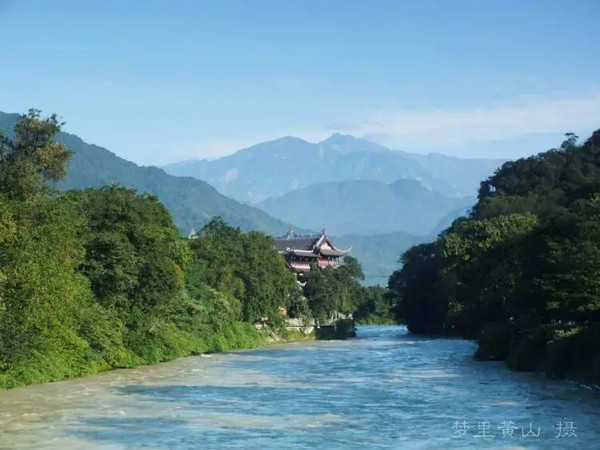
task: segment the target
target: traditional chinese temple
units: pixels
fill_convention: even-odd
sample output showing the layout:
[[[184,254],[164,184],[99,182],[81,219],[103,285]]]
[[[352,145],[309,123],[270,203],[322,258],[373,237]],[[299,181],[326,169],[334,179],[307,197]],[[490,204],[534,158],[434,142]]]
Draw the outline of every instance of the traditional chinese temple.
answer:
[[[323,230],[321,234],[309,235],[296,235],[292,227],[285,236],[275,238],[275,246],[278,252],[284,256],[288,268],[297,274],[298,281],[303,283],[305,274],[309,272],[313,266],[323,269],[327,267],[338,268],[341,263],[340,259],[349,254],[351,249],[343,250],[337,248]]]

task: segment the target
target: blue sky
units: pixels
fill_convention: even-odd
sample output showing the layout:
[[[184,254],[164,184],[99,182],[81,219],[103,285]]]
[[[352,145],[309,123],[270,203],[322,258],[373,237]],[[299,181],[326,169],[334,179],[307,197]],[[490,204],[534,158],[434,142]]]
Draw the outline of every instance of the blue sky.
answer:
[[[559,143],[563,131],[574,131],[585,137],[600,124],[600,0],[445,1],[357,0],[256,0],[34,1],[0,0],[0,38],[3,43],[0,67],[0,111],[23,112],[32,107],[60,114],[67,123],[65,129],[140,164],[162,164],[184,159],[220,156],[261,141],[291,134],[314,142],[337,132],[366,137],[398,149],[423,153],[433,151],[462,156],[511,158],[541,151]]]

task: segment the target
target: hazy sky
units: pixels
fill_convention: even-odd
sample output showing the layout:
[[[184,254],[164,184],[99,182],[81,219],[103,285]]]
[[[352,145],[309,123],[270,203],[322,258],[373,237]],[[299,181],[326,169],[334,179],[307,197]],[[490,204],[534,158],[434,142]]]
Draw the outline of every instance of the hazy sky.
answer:
[[[541,151],[559,143],[563,131],[574,131],[584,136],[600,125],[600,0],[506,0],[496,1],[322,0],[70,1],[0,0],[0,111],[23,112],[32,107],[60,114],[67,123],[65,129],[140,164],[161,164],[189,158],[215,157],[264,140],[292,134],[315,142],[335,132],[367,137],[392,147],[415,152],[437,151],[453,155],[509,158]]]

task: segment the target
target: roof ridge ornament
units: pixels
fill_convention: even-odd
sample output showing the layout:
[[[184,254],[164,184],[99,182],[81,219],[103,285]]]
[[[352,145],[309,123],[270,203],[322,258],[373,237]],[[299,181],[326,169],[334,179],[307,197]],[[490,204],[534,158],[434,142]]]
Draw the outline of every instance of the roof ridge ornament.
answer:
[[[295,232],[294,226],[292,225],[290,225],[289,229],[285,236],[284,235],[285,239],[290,240],[296,237]]]

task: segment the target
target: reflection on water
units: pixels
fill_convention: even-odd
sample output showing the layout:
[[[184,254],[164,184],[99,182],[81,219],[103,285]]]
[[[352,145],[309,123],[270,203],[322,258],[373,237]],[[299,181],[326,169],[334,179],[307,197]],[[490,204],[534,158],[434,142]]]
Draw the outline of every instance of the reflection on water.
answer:
[[[193,357],[159,365],[110,372],[76,380],[28,387],[0,393],[0,448],[310,448],[317,447],[340,448],[600,448],[600,396],[569,383],[549,380],[537,375],[510,372],[498,363],[482,363],[471,360],[475,344],[463,340],[414,338],[401,327],[363,327],[356,340],[278,345],[256,350],[213,355],[209,358]],[[577,437],[556,439],[558,421],[574,423]],[[523,437],[531,427],[540,427],[540,437]],[[499,425],[513,422],[512,438]]]

